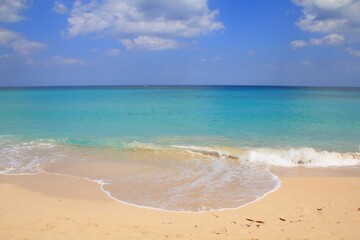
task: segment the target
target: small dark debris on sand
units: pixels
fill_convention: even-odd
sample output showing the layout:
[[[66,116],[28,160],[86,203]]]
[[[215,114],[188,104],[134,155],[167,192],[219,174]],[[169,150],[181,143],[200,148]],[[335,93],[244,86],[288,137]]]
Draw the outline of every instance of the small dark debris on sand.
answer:
[[[322,211],[324,209],[320,208],[317,208],[318,211]]]
[[[283,218],[279,218],[279,220],[284,221],[285,221],[287,220]]]
[[[255,222],[256,223],[260,224],[264,224],[266,222],[259,220],[255,220],[247,218],[245,219],[250,222],[251,222],[251,224]]]

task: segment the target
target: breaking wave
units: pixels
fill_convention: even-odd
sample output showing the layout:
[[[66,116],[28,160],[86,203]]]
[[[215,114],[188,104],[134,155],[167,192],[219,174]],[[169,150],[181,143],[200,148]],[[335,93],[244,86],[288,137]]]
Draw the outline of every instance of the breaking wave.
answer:
[[[182,146],[174,145],[171,147],[182,149],[191,153],[223,158],[237,159],[241,161],[248,161],[254,163],[266,164],[271,166],[290,167],[304,166],[305,167],[331,167],[354,166],[360,164],[360,153],[344,153],[316,150],[312,148],[293,148],[285,149],[263,148],[225,148],[190,146]]]
[[[136,206],[174,211],[189,211],[194,212],[237,208],[258,200],[279,187],[280,183],[279,178],[269,170],[271,166],[290,167],[332,167],[355,166],[360,164],[360,153],[342,153],[316,150],[312,148],[291,148],[287,149],[261,148],[178,145],[171,145],[136,142],[138,141],[108,140],[84,141],[63,139],[59,140],[50,139],[22,140],[9,136],[0,136],[0,174],[9,175],[30,175],[41,173],[78,177],[98,183],[102,191],[114,200]]]

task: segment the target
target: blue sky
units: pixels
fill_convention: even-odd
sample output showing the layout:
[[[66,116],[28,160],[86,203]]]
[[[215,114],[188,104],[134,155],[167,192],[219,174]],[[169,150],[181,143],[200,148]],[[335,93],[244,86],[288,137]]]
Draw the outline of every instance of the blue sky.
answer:
[[[288,0],[276,1],[260,0],[244,1],[222,0],[59,0],[0,0],[0,86],[67,85],[86,85],[189,84],[276,85],[325,86],[360,86],[360,0]]]

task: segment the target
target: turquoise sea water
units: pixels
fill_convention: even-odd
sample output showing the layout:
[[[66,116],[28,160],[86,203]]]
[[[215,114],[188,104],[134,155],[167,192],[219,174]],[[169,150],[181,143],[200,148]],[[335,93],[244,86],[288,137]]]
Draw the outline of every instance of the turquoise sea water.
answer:
[[[303,167],[353,166],[359,164],[360,127],[360,89],[339,89],[264,87],[134,87],[110,88],[52,88],[30,89],[0,89],[0,169],[3,174],[32,174],[42,171],[85,177],[100,182],[105,190],[113,197],[121,201],[138,205],[173,210],[203,210],[236,207],[257,199],[278,186],[278,179],[268,170],[267,166]],[[146,199],[138,199],[139,192],[133,192],[133,186],[139,186]],[[228,193],[220,197],[214,192],[222,190]],[[231,198],[231,203],[224,203],[224,197]],[[124,189],[125,182],[129,189],[119,191],[120,185]],[[151,194],[159,196],[159,191],[161,196],[155,201]],[[190,199],[194,201],[189,205],[183,204]],[[178,177],[169,181],[171,175]],[[127,172],[133,173],[130,178]]]

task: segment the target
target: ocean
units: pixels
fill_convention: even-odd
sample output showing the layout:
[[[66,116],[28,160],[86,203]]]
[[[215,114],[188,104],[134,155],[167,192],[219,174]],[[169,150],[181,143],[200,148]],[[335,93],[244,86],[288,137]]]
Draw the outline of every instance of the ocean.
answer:
[[[271,171],[271,167],[292,168],[360,168],[360,88],[247,87],[229,86],[139,86],[135,87],[69,87],[0,89],[0,173],[9,175],[46,173],[77,177],[96,182],[108,196],[120,202],[138,206],[173,211],[189,211],[193,212],[236,208],[257,200],[278,188],[280,184],[279,178]]]

